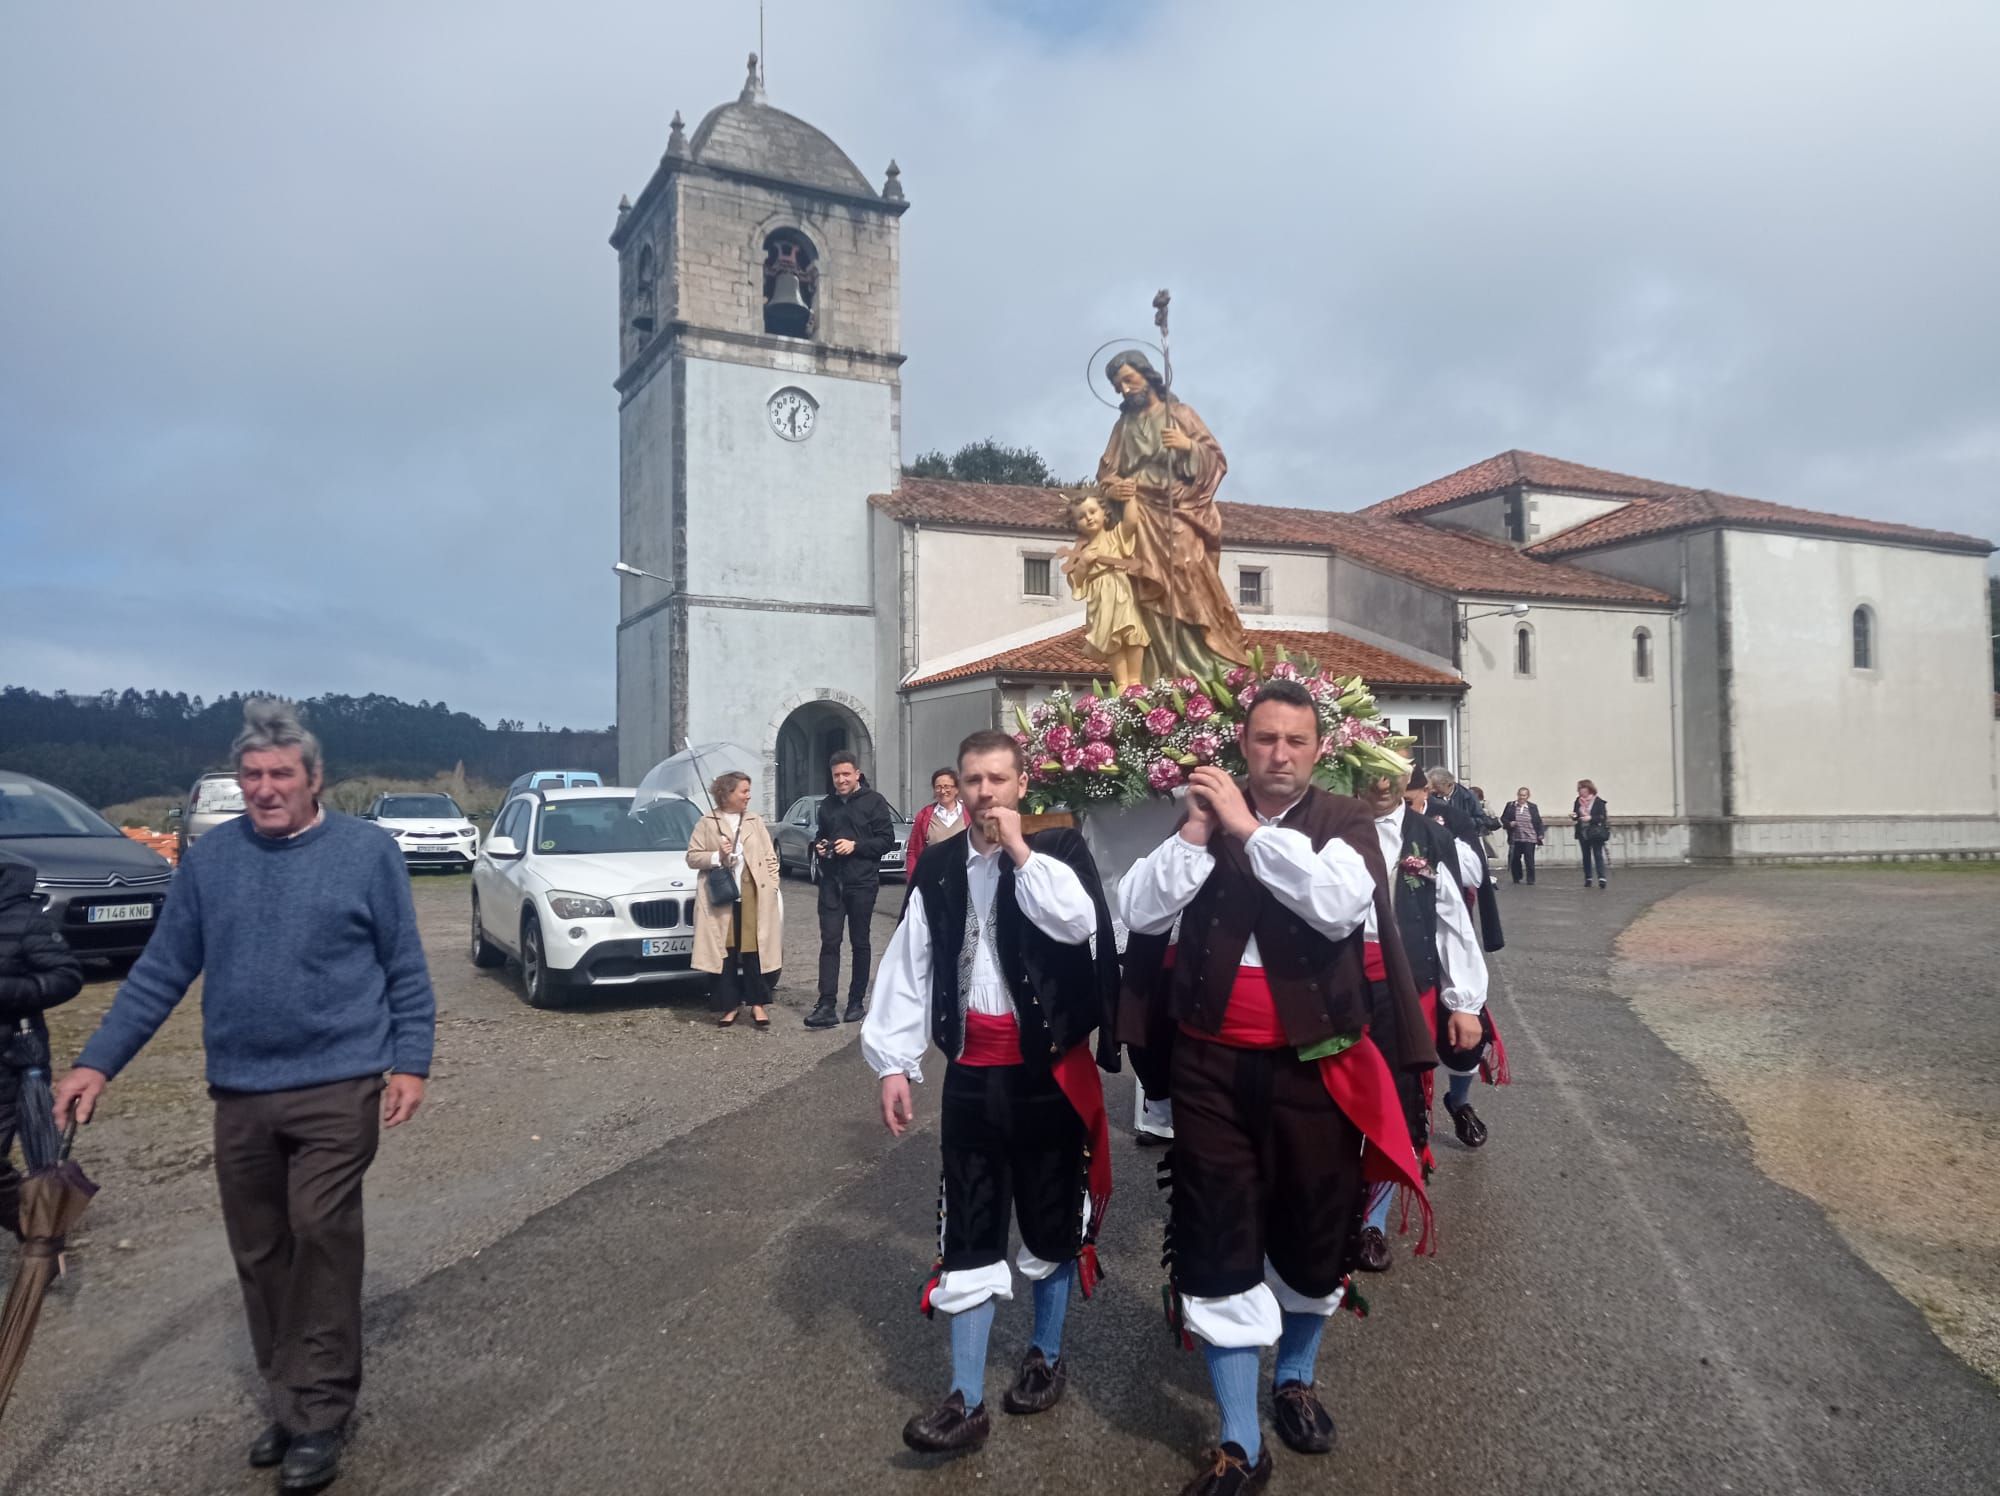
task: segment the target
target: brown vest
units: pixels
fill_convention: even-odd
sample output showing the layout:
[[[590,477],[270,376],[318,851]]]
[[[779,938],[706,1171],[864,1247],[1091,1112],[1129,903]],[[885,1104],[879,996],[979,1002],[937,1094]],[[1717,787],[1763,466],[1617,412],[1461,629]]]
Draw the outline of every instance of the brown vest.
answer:
[[[1243,843],[1218,832],[1210,843],[1216,868],[1182,914],[1175,966],[1163,984],[1171,1020],[1202,1033],[1218,1033],[1242,958],[1253,933],[1287,1041],[1298,1048],[1369,1027],[1372,1006],[1360,928],[1341,940],[1329,939],[1284,905],[1255,879]],[[1392,1067],[1434,1066],[1436,1056],[1400,938],[1371,813],[1357,801],[1313,788],[1279,823],[1285,829],[1305,833],[1316,851],[1335,839],[1344,840],[1362,857],[1373,878],[1376,923],[1389,976],[1386,1022],[1376,1022],[1372,1035]]]

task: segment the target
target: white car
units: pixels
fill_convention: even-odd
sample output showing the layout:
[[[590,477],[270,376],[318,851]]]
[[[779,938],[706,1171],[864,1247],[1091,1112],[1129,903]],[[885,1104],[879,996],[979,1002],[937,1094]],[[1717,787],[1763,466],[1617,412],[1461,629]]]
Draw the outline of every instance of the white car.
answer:
[[[703,810],[675,795],[633,813],[635,791],[622,788],[524,790],[504,805],[473,867],[469,955],[476,966],[494,967],[511,957],[519,964],[527,1002],[538,1008],[559,1006],[569,995],[649,984],[706,983],[710,978],[691,967],[698,874],[686,864],[686,847]]]
[[[478,829],[450,795],[441,793],[392,793],[379,796],[362,818],[375,822],[397,840],[408,868],[441,867],[448,871],[463,871],[472,867],[478,848]]]

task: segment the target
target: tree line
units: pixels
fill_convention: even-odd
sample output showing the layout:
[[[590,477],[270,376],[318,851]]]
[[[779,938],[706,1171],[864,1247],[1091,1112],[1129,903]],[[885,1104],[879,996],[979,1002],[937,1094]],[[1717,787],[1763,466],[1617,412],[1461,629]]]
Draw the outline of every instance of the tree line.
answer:
[[[99,808],[149,796],[182,793],[202,771],[228,768],[228,745],[242,725],[243,701],[264,692],[232,693],[209,701],[181,692],[123,690],[83,696],[10,686],[0,689],[0,765],[54,783]],[[479,718],[427,700],[412,704],[387,695],[333,695],[299,701],[301,717],[323,743],[328,781],[360,775],[421,779],[461,766],[468,777],[501,783],[536,768],[574,768],[616,773],[616,730],[533,729],[511,718],[490,729]]]

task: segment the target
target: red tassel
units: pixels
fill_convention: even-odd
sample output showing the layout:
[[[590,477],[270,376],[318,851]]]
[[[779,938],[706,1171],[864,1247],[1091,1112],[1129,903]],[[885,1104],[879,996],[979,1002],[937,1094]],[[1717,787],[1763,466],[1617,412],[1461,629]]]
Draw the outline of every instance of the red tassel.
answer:
[[[942,1274],[941,1269],[934,1272],[923,1288],[919,1304],[920,1310],[926,1318],[934,1317],[933,1294],[941,1281]]]
[[[1096,1249],[1094,1243],[1086,1242],[1081,1248],[1077,1259],[1078,1285],[1086,1301],[1091,1297],[1102,1276]]]
[[[1511,1083],[1511,1073],[1504,1044],[1496,1025],[1488,1055],[1482,1059],[1480,1069],[1483,1078],[1491,1085],[1506,1085]]]

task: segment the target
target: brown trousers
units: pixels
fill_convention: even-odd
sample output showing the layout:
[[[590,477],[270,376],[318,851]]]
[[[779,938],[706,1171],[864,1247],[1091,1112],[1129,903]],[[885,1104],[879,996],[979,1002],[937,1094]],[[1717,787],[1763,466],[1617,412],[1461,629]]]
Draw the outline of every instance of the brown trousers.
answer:
[[[362,1373],[363,1177],[377,1150],[382,1079],[373,1075],[300,1089],[260,1094],[210,1089],[215,1103],[215,1164],[227,1236],[240,1280],[256,1363],[270,1390],[274,1419],[294,1435],[338,1431],[353,1412]]]

